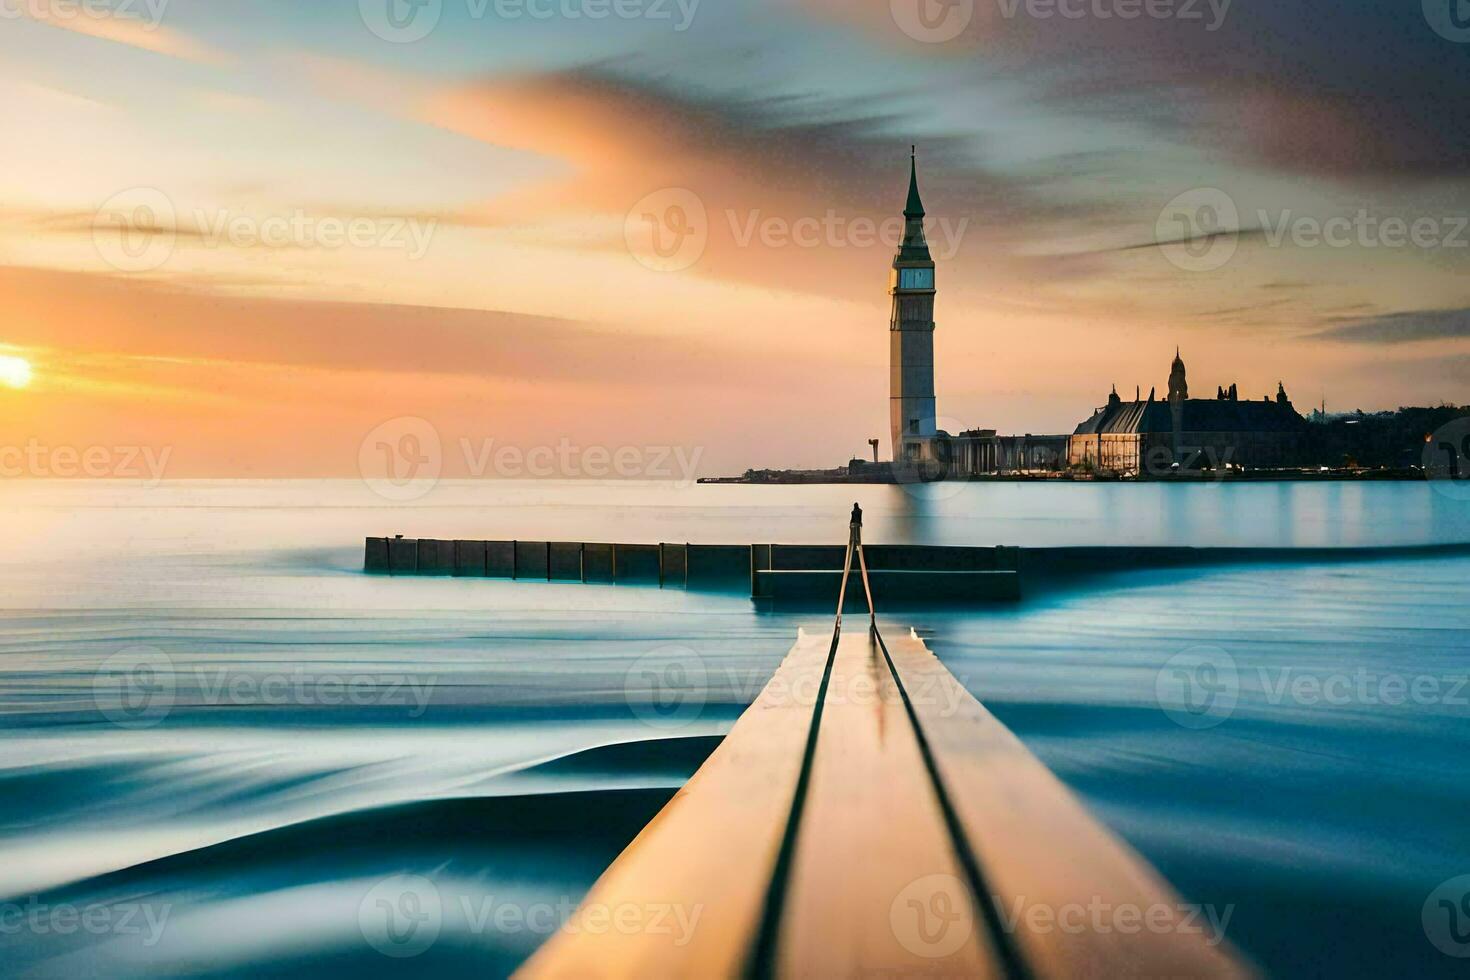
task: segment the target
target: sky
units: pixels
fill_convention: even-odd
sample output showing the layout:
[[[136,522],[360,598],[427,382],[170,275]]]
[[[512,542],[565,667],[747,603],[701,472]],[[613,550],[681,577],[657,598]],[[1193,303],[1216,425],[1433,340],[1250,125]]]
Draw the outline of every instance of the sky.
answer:
[[[59,476],[58,447],[116,460],[143,446],[179,477],[353,476],[379,445],[428,433],[448,475],[513,475],[485,448],[641,450],[647,477],[676,448],[706,476],[758,466],[837,466],[887,436],[888,278],[915,144],[938,280],[936,374],[941,428],[1067,433],[1108,395],[1163,388],[1177,345],[1197,396],[1234,383],[1252,399],[1285,387],[1302,412],[1470,401],[1470,21],[1456,0],[315,0],[0,0],[0,472]],[[32,448],[18,470],[3,447]]]

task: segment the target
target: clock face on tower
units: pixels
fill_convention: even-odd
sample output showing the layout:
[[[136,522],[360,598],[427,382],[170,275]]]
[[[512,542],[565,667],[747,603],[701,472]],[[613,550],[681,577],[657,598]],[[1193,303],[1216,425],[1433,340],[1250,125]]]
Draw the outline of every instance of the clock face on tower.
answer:
[[[899,270],[899,288],[906,289],[934,289],[934,270],[927,268],[907,268]]]

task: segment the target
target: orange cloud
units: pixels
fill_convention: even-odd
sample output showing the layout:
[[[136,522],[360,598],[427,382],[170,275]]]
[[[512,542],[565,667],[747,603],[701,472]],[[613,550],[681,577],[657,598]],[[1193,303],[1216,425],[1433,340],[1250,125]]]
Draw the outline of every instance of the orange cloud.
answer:
[[[142,15],[130,16],[102,10],[93,10],[81,5],[68,5],[37,3],[24,3],[19,6],[20,13],[39,23],[49,26],[171,57],[204,64],[222,64],[231,60],[227,54],[160,23],[144,19]]]
[[[488,143],[527,150],[560,162],[542,181],[459,216],[466,223],[490,226],[536,224],[567,216],[601,216],[601,231],[583,242],[599,249],[640,249],[627,239],[644,221],[668,223],[657,232],[670,239],[687,229],[700,238],[689,265],[690,273],[789,290],[853,298],[880,295],[902,227],[901,214],[908,177],[909,141],[899,114],[880,106],[841,101],[678,94],[651,82],[597,68],[493,80],[448,88],[422,102],[424,120]],[[921,148],[921,172],[932,246],[938,259],[994,274],[1042,263],[1019,256],[1015,244],[1061,213],[1061,204],[1044,200],[1033,181],[1003,175],[976,162],[980,147],[971,138],[926,137]],[[1057,276],[1060,262],[1046,260],[1048,277]],[[1068,213],[1075,218],[1089,209],[1073,205]]]
[[[127,278],[10,267],[0,271],[6,314],[0,341],[18,347],[37,367],[33,387],[8,400],[2,446],[36,438],[55,445],[137,442],[175,447],[172,475],[351,475],[361,438],[386,419],[409,415],[429,419],[456,448],[460,438],[526,447],[558,444],[564,438],[582,446],[667,445],[702,447],[715,471],[743,468],[755,459],[785,457],[824,443],[813,430],[846,423],[812,417],[807,399],[862,400],[880,407],[882,372],[837,361],[814,380],[805,365],[770,361],[764,350],[715,339],[647,336],[551,318],[490,311],[219,296]],[[750,424],[752,404],[774,420],[767,434]]]
[[[366,303],[351,303],[222,295],[124,277],[10,267],[0,269],[0,295],[6,296],[5,343],[191,362],[212,361],[388,373],[466,375],[482,379],[539,379],[614,386],[633,382],[633,368],[662,372],[690,384],[718,383],[733,351],[707,349],[699,342],[648,344],[637,336],[556,318],[509,312]]]

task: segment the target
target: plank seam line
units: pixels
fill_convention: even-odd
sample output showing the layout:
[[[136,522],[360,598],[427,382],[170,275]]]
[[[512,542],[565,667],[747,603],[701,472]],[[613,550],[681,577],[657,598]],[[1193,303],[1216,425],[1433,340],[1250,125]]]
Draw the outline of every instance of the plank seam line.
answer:
[[[968,839],[938,767],[926,735],[881,634],[875,626],[873,631],[904,705],[907,716],[913,729],[924,764],[935,791],[946,828],[975,902],[988,929],[1006,975],[1017,980],[1031,980],[1033,974],[1011,933],[1005,929],[1003,915],[989,886],[983,868]]]
[[[840,624],[835,626],[823,674],[816,697],[790,813],[768,887],[760,922],[752,944],[743,975],[751,980],[765,980],[774,976],[785,899],[816,751],[821,720],[839,641],[841,629]]]

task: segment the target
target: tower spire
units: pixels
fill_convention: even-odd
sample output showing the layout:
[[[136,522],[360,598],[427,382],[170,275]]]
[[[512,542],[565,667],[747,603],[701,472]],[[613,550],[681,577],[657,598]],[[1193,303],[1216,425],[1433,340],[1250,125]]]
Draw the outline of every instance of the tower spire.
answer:
[[[916,145],[911,145],[911,176],[906,205],[903,213],[906,218],[922,218],[925,213],[919,191],[917,179]]]
[[[929,262],[931,258],[924,231],[925,210],[920,196],[917,179],[916,146],[911,144],[911,168],[910,181],[906,205],[903,214],[905,221],[904,235],[900,245],[898,258],[904,260],[924,261]]]
[[[1173,361],[1169,378],[1169,396],[1171,401],[1188,399],[1188,393],[1186,373],[1186,368],[1182,359],[1180,348],[1176,345],[1176,356]]]

